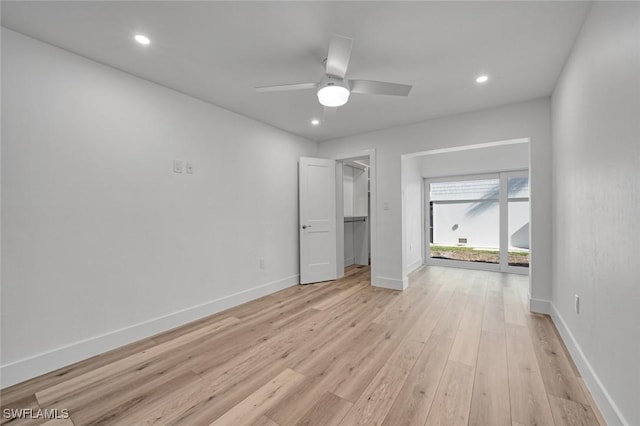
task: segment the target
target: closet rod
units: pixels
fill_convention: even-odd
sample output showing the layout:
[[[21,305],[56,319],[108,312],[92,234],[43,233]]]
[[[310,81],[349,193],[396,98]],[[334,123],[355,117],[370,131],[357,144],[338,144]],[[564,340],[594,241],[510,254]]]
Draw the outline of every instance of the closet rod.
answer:
[[[345,223],[352,222],[366,222],[366,218],[361,218],[359,219],[345,219],[344,221]]]

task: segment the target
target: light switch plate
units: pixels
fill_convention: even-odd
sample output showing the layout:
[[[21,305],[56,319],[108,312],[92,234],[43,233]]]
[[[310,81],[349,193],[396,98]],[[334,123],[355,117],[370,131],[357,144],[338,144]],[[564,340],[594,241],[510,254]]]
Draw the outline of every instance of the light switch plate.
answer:
[[[194,164],[192,163],[187,162],[186,165],[186,173],[190,174],[194,174]]]
[[[173,172],[176,173],[182,173],[183,171],[183,162],[179,160],[173,160]]]

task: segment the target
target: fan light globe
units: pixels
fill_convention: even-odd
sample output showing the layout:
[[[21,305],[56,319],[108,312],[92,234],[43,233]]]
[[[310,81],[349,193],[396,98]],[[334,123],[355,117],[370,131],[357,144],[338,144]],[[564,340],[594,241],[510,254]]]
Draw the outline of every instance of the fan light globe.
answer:
[[[328,85],[319,89],[317,93],[318,99],[320,103],[324,106],[331,107],[338,107],[343,105],[347,103],[350,93],[350,91],[345,87],[337,85]]]

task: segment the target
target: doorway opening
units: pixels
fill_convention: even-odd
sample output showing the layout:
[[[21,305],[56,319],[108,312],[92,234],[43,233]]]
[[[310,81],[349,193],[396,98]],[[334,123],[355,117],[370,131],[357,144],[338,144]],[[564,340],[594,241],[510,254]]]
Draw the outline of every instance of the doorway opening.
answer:
[[[371,285],[378,285],[376,273],[377,238],[376,227],[376,197],[375,150],[369,149],[352,155],[339,156],[332,158],[301,157],[299,163],[299,216],[300,256],[300,284],[306,284],[333,280],[343,277],[345,273],[345,265],[370,265]]]
[[[355,157],[337,159],[336,175],[337,193],[337,223],[338,227],[337,250],[338,261],[337,268],[338,277],[344,276],[346,268],[357,266],[367,266],[371,264],[371,159],[368,154]]]

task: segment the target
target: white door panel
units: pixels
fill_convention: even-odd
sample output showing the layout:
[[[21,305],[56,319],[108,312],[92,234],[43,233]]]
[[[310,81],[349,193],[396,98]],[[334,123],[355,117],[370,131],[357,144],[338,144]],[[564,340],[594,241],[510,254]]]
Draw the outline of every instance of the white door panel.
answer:
[[[301,157],[299,165],[299,202],[300,234],[300,283],[304,284],[336,279],[336,205],[335,160]]]

